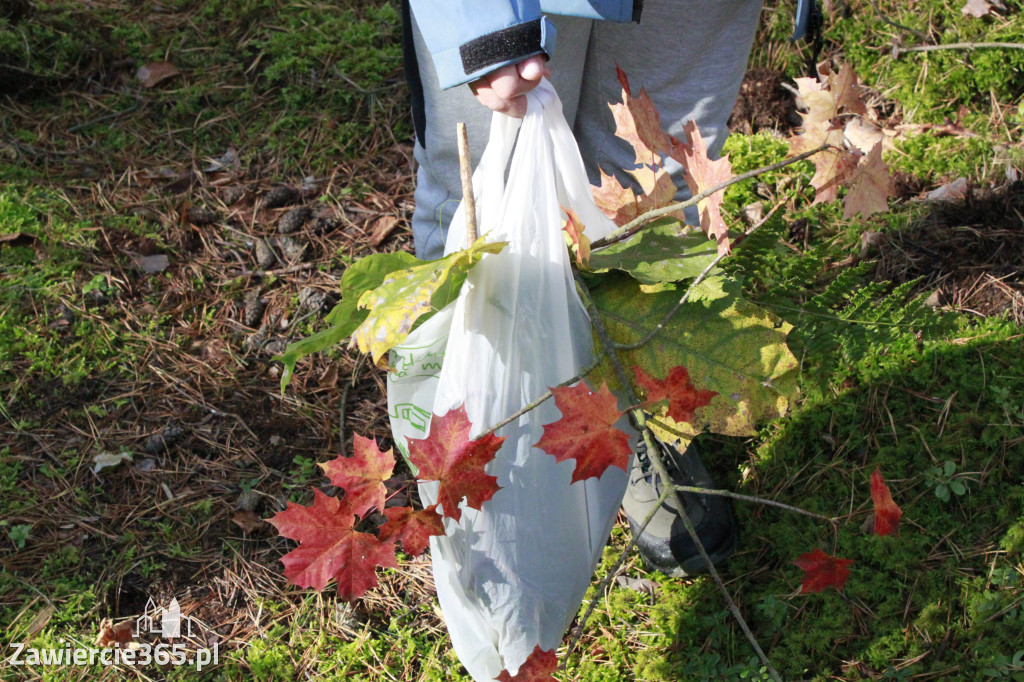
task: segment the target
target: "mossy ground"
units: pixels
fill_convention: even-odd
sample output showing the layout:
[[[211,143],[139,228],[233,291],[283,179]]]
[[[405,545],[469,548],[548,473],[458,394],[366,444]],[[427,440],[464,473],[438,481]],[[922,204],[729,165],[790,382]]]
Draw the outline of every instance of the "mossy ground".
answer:
[[[219,643],[222,661],[201,675],[187,668],[112,671],[113,678],[244,679],[466,680],[444,634],[426,562],[406,560],[355,608],[284,584],[278,559],[290,546],[264,527],[245,527],[244,506],[265,517],[322,481],[315,464],[344,449],[353,432],[387,438],[381,375],[351,353],[338,351],[303,362],[287,395],[279,396],[274,353],[317,327],[306,288],[331,295],[347,262],[370,251],[408,248],[410,132],[401,84],[397,2],[185,1],[149,4],[41,2],[17,24],[0,19],[0,74],[5,75],[0,130],[0,234],[23,236],[0,244],[0,644],[26,640],[38,647],[92,643],[102,618],[135,618],[150,596],[163,605],[175,596],[202,627],[192,645]],[[892,47],[928,42],[1021,41],[1020,2],[1006,0],[1006,12],[975,20],[949,2],[876,3],[891,25],[860,0],[835,4],[825,30],[827,56],[851,61],[873,93],[879,126],[897,133],[888,157],[903,187],[889,214],[844,221],[837,206],[811,206],[810,165],[793,167],[729,190],[727,211],[737,223],[745,206],[785,202],[781,214],[734,264],[750,296],[797,326],[791,344],[804,363],[803,396],[791,415],[748,439],[701,438],[722,487],[836,518],[834,525],[772,507],[736,503],[742,533],[738,554],[722,568],[727,587],[783,679],[1024,679],[1024,376],[1023,329],[1008,293],[1002,314],[977,314],[956,277],[917,281],[892,294],[888,273],[908,271],[931,247],[929,225],[1014,243],[1013,171],[1020,173],[1024,50],[953,50],[892,56]],[[764,671],[710,579],[674,580],[647,573],[634,555],[623,570],[657,583],[655,595],[615,584],[603,595],[563,678],[582,680],[767,679]],[[751,64],[791,77],[804,75],[804,56],[787,43],[792,6],[771,6]],[[815,547],[855,560],[845,591],[801,596],[794,557]],[[305,255],[265,266],[255,263],[255,242],[279,239],[274,226],[298,202],[315,211],[301,235]],[[905,515],[896,538],[870,534],[869,476],[881,469]],[[727,148],[738,171],[776,161],[786,154],[778,131],[731,137]],[[964,202],[949,215],[918,199],[924,192],[961,176],[998,197]],[[982,274],[1016,262],[1017,273],[996,272],[1019,292],[1021,260],[991,263],[964,251],[937,265]],[[71,680],[104,671],[85,668],[19,669],[3,664],[3,678]],[[149,89],[134,77],[138,65],[167,60],[182,73]],[[909,300],[942,288],[942,324]],[[124,451],[134,460],[93,474],[95,456]],[[269,193],[280,184],[294,188],[293,204],[268,209]],[[629,533],[619,526],[601,569],[612,566]],[[168,267],[147,274],[139,258],[168,255]],[[865,231],[890,237],[860,256]],[[214,223],[188,219],[193,206],[216,212]],[[263,317],[245,322],[250,300],[263,300]],[[373,238],[382,218],[396,218],[394,232]],[[957,124],[943,135],[923,126],[948,120]]]

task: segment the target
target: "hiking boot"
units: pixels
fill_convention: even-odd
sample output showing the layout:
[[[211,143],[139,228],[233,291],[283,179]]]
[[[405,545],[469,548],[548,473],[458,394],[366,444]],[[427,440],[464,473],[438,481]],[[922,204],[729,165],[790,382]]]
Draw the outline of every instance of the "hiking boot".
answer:
[[[636,532],[662,493],[663,484],[648,455],[645,442],[641,437],[629,476],[629,482],[622,506],[645,564],[672,577],[682,577],[706,571],[707,567],[681,519],[677,496],[668,496],[641,535]],[[679,493],[686,512],[712,562],[717,565],[736,550],[737,528],[730,501],[725,496]],[[690,444],[684,452],[655,438],[653,442],[660,450],[673,484],[715,489],[715,483],[701,461],[694,446]]]

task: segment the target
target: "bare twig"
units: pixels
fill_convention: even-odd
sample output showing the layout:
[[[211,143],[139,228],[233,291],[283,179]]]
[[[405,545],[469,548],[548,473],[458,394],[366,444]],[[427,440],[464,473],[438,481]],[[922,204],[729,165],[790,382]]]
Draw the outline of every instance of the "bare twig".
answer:
[[[875,0],[869,0],[876,14],[881,21],[898,29],[912,33],[920,40],[926,40],[927,38],[926,34],[916,29],[896,22],[890,19],[884,15]]]
[[[746,495],[725,490],[711,489],[692,486],[676,486],[675,490],[680,492],[727,497],[734,499],[763,505],[776,507],[830,523],[836,523],[836,518],[810,512],[794,506],[764,498]]]
[[[626,239],[642,229],[647,223],[659,217],[670,214],[694,205],[700,201],[734,184],[767,172],[774,171],[803,160],[830,148],[830,144],[824,144],[816,148],[795,156],[773,164],[748,171],[712,187],[684,201],[649,211],[629,222],[607,236],[592,243],[592,248],[597,249]]]
[[[999,49],[1003,48],[1012,49],[1024,49],[1024,43],[994,42],[980,42],[974,43],[969,42],[965,43],[956,43],[937,45],[922,45],[905,48],[894,46],[892,50],[892,57],[897,58],[900,54],[914,52],[929,52],[943,50],[961,49],[965,50],[984,49]]]
[[[461,180],[463,196],[463,208],[466,220],[467,240],[467,246],[474,244],[478,237],[476,215],[475,200],[472,183],[472,171],[468,140],[467,128],[464,122],[458,122],[457,127],[458,149],[459,155]]]

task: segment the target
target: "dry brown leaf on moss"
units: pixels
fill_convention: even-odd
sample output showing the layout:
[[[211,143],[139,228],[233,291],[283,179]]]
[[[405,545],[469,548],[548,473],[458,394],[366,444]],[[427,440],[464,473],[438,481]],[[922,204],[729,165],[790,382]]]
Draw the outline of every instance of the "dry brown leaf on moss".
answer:
[[[143,88],[152,88],[164,81],[175,76],[180,75],[180,70],[171,63],[166,61],[157,61],[140,66],[136,73],[136,77]]]

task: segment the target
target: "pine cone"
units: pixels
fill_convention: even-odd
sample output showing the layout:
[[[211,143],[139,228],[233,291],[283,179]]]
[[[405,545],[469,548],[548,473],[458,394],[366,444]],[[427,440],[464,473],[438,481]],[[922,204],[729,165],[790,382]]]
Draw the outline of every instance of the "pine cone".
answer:
[[[263,239],[257,239],[255,246],[255,255],[258,266],[263,269],[268,269],[274,265],[277,259],[276,255],[268,242]]]
[[[224,189],[221,195],[221,199],[226,206],[230,206],[236,203],[244,197],[246,193],[245,187],[241,185],[233,185]]]
[[[307,206],[298,206],[285,213],[278,223],[277,232],[281,234],[289,234],[300,230],[312,215],[312,210]]]
[[[327,305],[327,294],[321,290],[310,287],[305,287],[298,294],[299,309],[316,313],[320,313]]]
[[[264,313],[267,306],[267,300],[254,296],[247,300],[244,306],[242,314],[242,321],[247,327],[254,328],[258,328],[262,319]]]
[[[285,259],[289,262],[301,262],[305,256],[307,248],[307,244],[297,239],[286,236],[280,238],[277,243]]]
[[[275,187],[267,193],[264,199],[264,208],[278,208],[295,203],[300,197],[299,192],[292,187],[283,185]]]
[[[196,226],[203,226],[211,224],[217,221],[219,217],[215,211],[198,205],[192,205],[187,209],[186,216],[187,220],[192,224]]]

